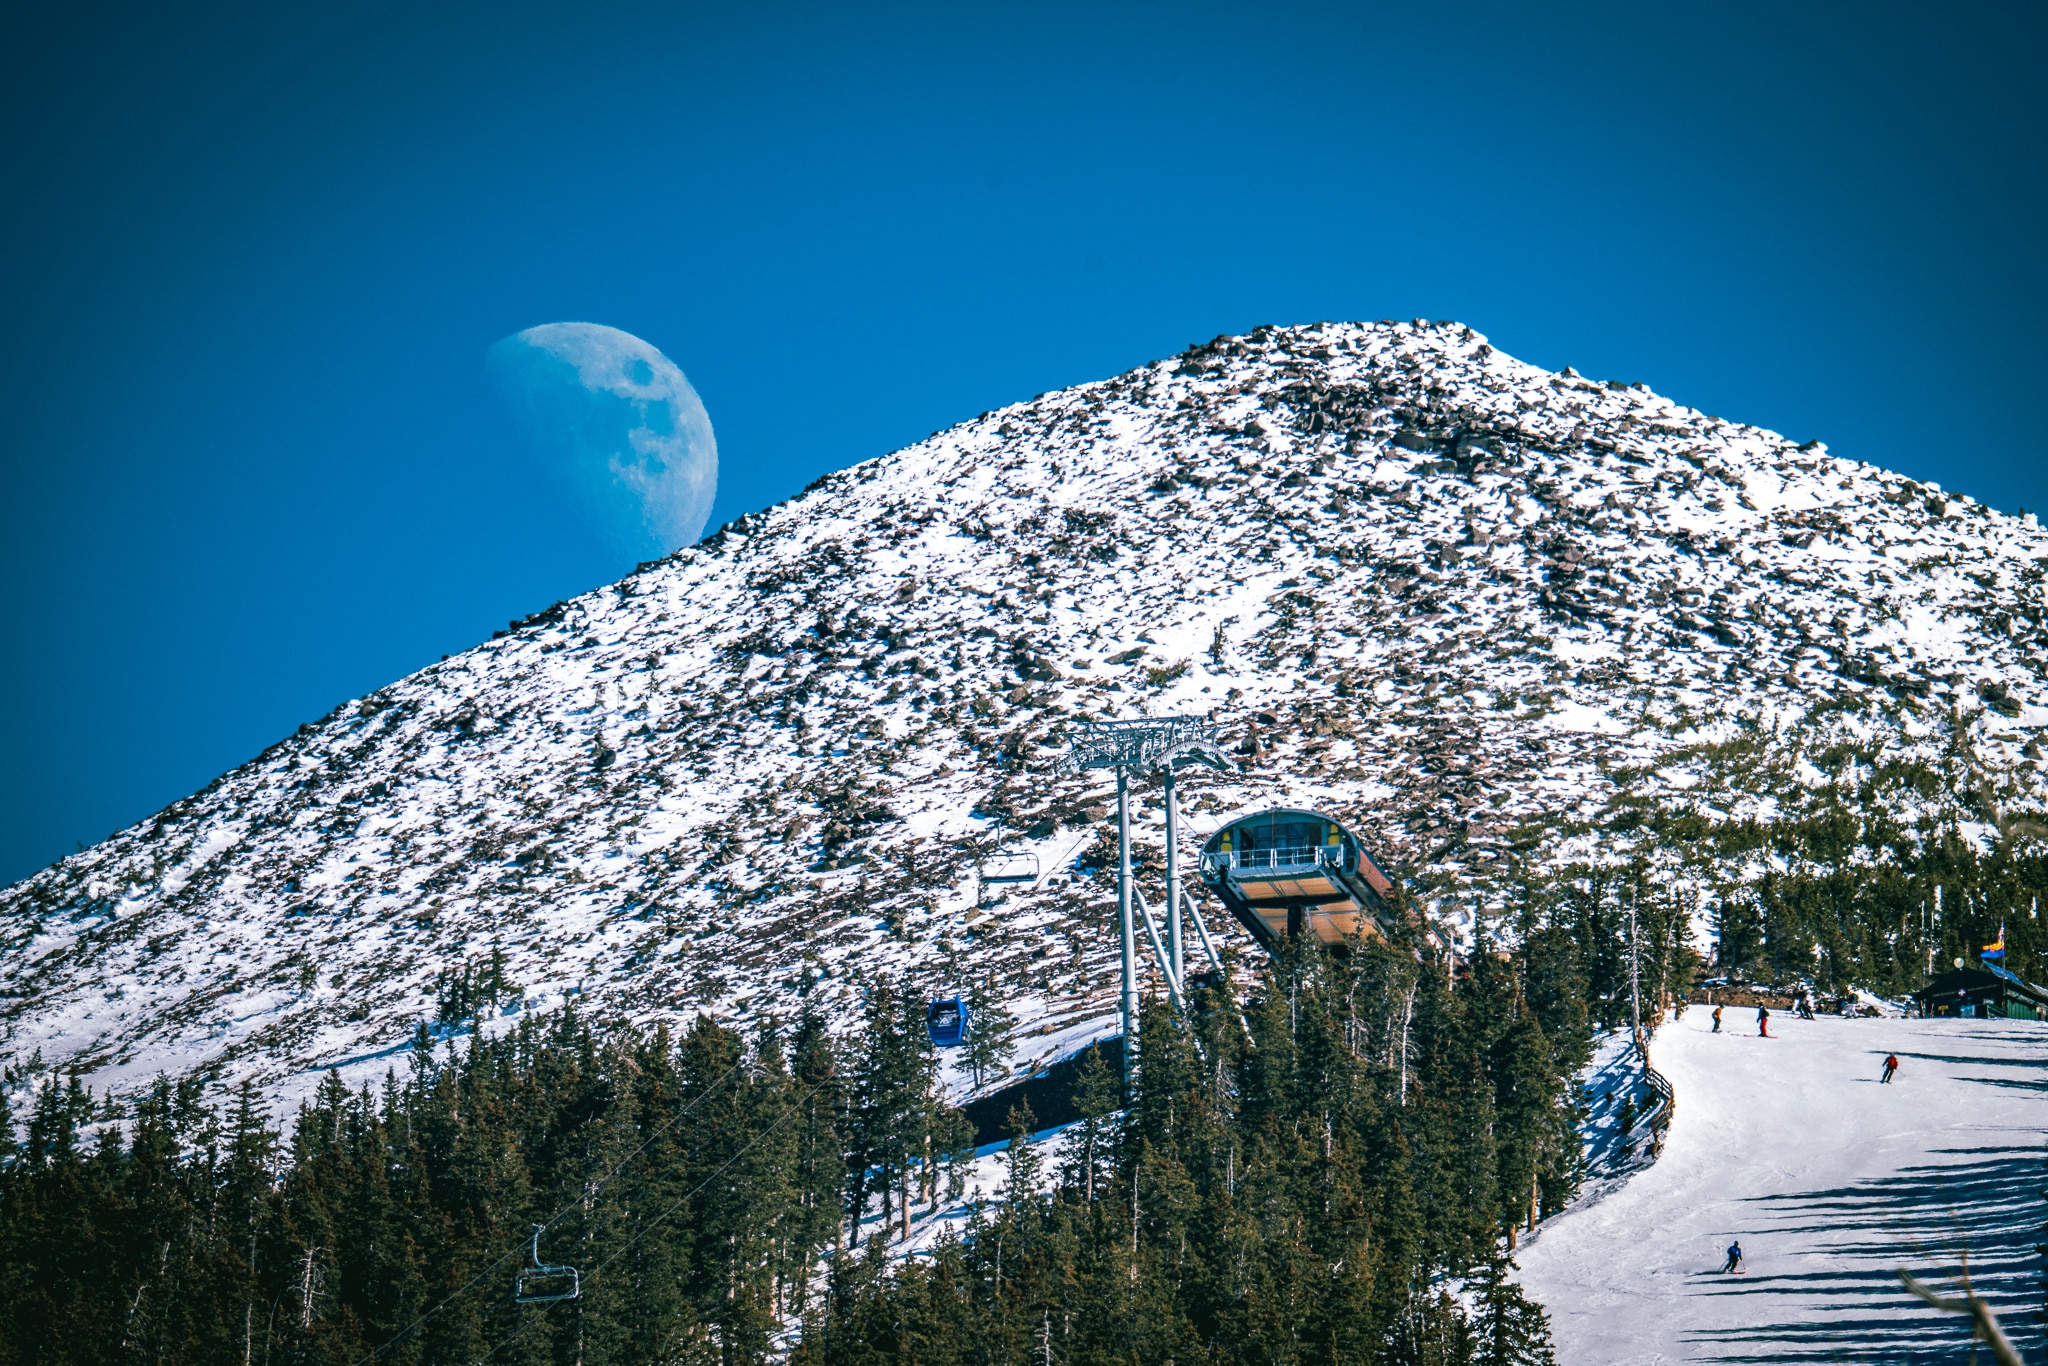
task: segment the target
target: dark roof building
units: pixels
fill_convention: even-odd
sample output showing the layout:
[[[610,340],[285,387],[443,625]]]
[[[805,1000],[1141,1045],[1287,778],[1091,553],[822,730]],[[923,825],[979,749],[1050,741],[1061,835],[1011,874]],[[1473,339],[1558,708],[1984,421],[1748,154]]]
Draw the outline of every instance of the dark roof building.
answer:
[[[1997,964],[1982,963],[1976,967],[1957,968],[1934,979],[1913,995],[1924,1016],[2038,1019],[2048,1018],[2048,990],[2024,980]]]

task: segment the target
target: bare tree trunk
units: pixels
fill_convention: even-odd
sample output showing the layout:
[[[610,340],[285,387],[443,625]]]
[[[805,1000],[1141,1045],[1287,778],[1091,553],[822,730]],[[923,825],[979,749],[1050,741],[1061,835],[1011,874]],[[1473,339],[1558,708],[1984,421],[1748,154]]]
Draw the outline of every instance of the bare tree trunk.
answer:
[[[1909,1273],[1901,1269],[1896,1272],[1905,1288],[1928,1304],[1944,1312],[1967,1315],[1973,1322],[1975,1338],[1986,1343],[2001,1366],[2024,1366],[2023,1361],[2003,1330],[1990,1306],[1970,1289],[1965,1271],[1964,1294],[1963,1298],[1945,1298],[1937,1295]]]
[[[314,1261],[319,1248],[309,1245],[303,1258],[301,1291],[302,1299],[301,1330],[309,1330],[312,1322],[312,1304],[314,1285]]]
[[[1400,1084],[1397,1104],[1404,1106],[1408,1087],[1409,1037],[1416,987],[1412,985],[1406,997],[1400,1047]]]
[[[148,1285],[146,1277],[138,1286],[124,1323],[124,1332],[116,1350],[125,1350],[128,1344],[136,1315]]]

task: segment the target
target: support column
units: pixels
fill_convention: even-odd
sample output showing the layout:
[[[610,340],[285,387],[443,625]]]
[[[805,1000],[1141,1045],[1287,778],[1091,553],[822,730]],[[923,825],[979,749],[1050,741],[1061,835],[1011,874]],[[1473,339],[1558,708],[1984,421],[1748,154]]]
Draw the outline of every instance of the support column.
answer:
[[[1123,1030],[1123,1069],[1125,1084],[1129,1085],[1136,1048],[1139,1007],[1132,893],[1129,810],[1129,782],[1127,772],[1120,767],[1117,772],[1117,809],[1119,853],[1118,898],[1122,974],[1121,1003]]]
[[[1164,769],[1166,836],[1166,873],[1167,951],[1172,979],[1185,989],[1185,975],[1180,888],[1177,801],[1174,770],[1170,762]]]

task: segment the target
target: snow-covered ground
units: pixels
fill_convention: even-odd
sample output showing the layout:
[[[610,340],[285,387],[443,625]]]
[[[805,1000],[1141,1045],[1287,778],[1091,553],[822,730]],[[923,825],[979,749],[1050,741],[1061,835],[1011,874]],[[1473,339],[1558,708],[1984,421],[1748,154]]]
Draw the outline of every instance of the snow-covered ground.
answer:
[[[1577,1366],[1678,1361],[1777,1362],[1961,1362],[1968,1353],[1968,1329],[1908,1298],[1893,1274],[1902,1265],[1939,1287],[1958,1272],[1960,1254],[2024,1352],[2042,1350],[2042,1332],[2030,1313],[2040,1302],[2043,1136],[2048,1130],[2048,1022],[1772,1017],[1772,1039],[1756,1038],[1753,1011],[1727,1011],[1729,1033],[1713,1035],[1709,1009],[1696,1006],[1654,1038],[1651,1060],[1676,1088],[1676,1114],[1662,1158],[1606,1197],[1555,1218],[1520,1253],[1524,1284],[1552,1313],[1560,1360]],[[1718,1275],[1725,1247],[1738,1238],[1746,1254],[1742,1275]],[[1885,1053],[1896,1052],[1902,1067],[1891,1086],[1877,1081]]]

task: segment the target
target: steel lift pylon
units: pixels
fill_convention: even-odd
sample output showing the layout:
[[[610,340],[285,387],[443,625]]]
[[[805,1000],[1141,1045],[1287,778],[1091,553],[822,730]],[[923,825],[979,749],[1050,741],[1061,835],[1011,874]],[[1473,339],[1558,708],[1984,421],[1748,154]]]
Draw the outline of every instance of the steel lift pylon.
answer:
[[[1218,971],[1223,966],[1198,912],[1181,883],[1175,770],[1194,763],[1226,772],[1232,767],[1218,745],[1215,724],[1199,717],[1163,717],[1113,721],[1082,721],[1075,731],[1066,763],[1073,771],[1110,770],[1117,774],[1118,910],[1122,974],[1120,1006],[1124,1040],[1124,1070],[1128,1081],[1131,1059],[1129,1043],[1136,1038],[1138,1019],[1136,917],[1140,915],[1176,1008],[1186,1011],[1182,906],[1186,904],[1208,955]],[[1158,926],[1135,886],[1131,871],[1129,785],[1132,774],[1161,773],[1165,797],[1167,851],[1166,930],[1163,944]]]

